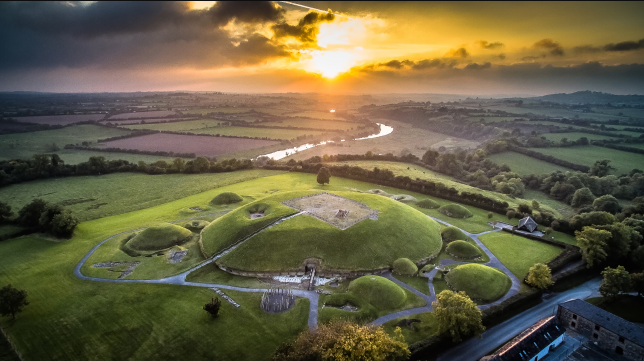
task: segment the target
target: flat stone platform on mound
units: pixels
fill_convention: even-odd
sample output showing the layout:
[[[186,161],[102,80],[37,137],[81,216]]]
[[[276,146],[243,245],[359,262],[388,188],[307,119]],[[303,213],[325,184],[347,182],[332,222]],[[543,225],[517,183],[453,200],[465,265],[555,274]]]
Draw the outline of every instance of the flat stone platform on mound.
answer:
[[[378,211],[373,209],[362,203],[336,195],[325,192],[291,199],[280,202],[283,204],[294,209],[305,212],[316,218],[342,230],[346,229],[368,218],[374,220],[378,220]]]

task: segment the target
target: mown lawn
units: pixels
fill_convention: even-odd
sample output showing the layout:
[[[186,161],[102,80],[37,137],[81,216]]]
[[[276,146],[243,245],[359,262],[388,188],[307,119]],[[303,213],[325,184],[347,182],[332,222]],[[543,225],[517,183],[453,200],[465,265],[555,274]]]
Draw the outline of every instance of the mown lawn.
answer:
[[[405,340],[409,345],[423,340],[434,335],[438,334],[438,324],[433,313],[431,312],[422,313],[411,316],[399,318],[385,323],[383,326],[385,330],[388,334],[393,335],[396,327],[397,323],[404,319],[417,319],[421,321],[420,323],[413,323],[413,329],[405,327],[400,327]]]
[[[90,176],[44,179],[12,185],[0,188],[0,198],[11,206],[15,213],[36,197],[52,203],[61,203],[83,221],[134,211],[154,206],[220,187],[249,180],[284,173],[279,171],[250,170],[227,173],[207,174],[193,174],[149,175],[138,173],[120,173],[97,176]],[[198,215],[197,212],[189,210],[190,205],[178,219]],[[208,200],[199,206],[209,207]],[[220,210],[220,207],[211,207],[213,212]]]
[[[69,360],[112,359],[267,359],[281,343],[293,337],[306,328],[309,300],[300,300],[293,310],[282,314],[268,315],[259,309],[261,294],[226,292],[243,307],[237,309],[223,300],[220,317],[213,320],[201,307],[216,295],[207,289],[167,285],[113,284],[80,280],[73,275],[73,269],[82,256],[96,243],[112,234],[151,223],[160,219],[167,221],[178,216],[180,209],[191,201],[182,200],[145,210],[83,223],[77,229],[74,238],[61,242],[54,242],[36,235],[22,237],[0,243],[0,254],[4,255],[0,267],[0,285],[9,284],[27,291],[30,304],[14,323],[7,317],[0,319],[0,324],[10,335],[25,358],[32,360],[64,359]]]
[[[596,146],[589,145],[587,146],[576,146],[561,148],[562,147],[550,148],[538,148],[530,149],[538,152],[571,162],[584,165],[591,166],[597,161],[606,159],[611,160],[610,166],[617,168],[610,173],[617,175],[628,173],[635,168],[642,168],[641,164],[644,164],[644,155]]]
[[[546,263],[561,253],[563,249],[555,246],[532,240],[505,232],[501,231],[483,235],[479,237],[482,242],[519,280],[522,280],[528,272],[530,267],[537,263]]]
[[[430,294],[428,283],[428,278],[421,276],[411,276],[399,275],[395,274],[393,277],[411,286],[417,290],[427,295],[431,295]]]

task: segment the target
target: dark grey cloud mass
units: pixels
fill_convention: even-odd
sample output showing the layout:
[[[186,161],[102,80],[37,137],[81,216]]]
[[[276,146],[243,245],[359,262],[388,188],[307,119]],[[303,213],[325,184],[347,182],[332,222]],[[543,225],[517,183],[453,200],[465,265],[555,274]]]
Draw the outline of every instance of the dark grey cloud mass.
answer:
[[[564,51],[560,44],[558,42],[554,41],[551,39],[543,39],[541,40],[536,42],[533,46],[536,48],[541,48],[549,50],[551,55],[558,56],[562,56],[564,55]]]
[[[290,37],[297,39],[304,43],[315,43],[317,39],[318,29],[317,24],[324,22],[330,22],[335,19],[335,15],[331,13],[327,13],[309,12],[301,19],[297,25],[291,25],[283,21],[280,22],[272,26],[275,36],[279,38]]]
[[[617,43],[613,43],[607,44],[601,47],[597,47],[590,45],[578,46],[573,48],[573,52],[580,54],[587,53],[610,52],[620,52],[633,51],[637,50],[644,49],[644,39],[640,39],[639,41],[626,41]]]
[[[487,41],[483,40],[480,40],[475,43],[482,48],[487,49],[496,49],[504,47],[504,44],[500,42],[493,42],[491,43]]]
[[[284,10],[269,2],[218,2],[207,10],[191,11],[188,2],[136,2],[97,2],[86,6],[76,2],[16,2],[0,3],[0,66],[0,70],[18,69],[96,66],[105,67],[183,66],[203,68],[225,65],[252,64],[278,57],[292,57],[291,53],[283,46],[253,31],[253,25],[282,21]],[[232,35],[221,28],[232,21],[248,25],[247,33]]]

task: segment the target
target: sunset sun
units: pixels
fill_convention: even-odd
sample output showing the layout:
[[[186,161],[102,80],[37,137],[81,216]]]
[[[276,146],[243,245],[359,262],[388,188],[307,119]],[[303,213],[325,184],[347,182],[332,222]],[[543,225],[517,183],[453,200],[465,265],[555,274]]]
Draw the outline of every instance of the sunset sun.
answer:
[[[330,79],[334,78],[340,74],[346,72],[356,64],[356,55],[346,51],[314,51],[307,67],[309,71],[320,74],[325,77]]]

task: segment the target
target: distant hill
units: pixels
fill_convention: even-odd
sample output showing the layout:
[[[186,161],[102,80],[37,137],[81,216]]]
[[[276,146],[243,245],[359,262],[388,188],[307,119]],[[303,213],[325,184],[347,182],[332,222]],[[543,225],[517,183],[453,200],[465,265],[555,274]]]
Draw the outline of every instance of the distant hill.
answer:
[[[607,93],[588,91],[580,91],[568,94],[564,93],[554,94],[531,98],[534,99],[565,104],[605,104],[610,103],[613,105],[619,105],[623,104],[632,105],[644,105],[644,95],[616,95]]]

